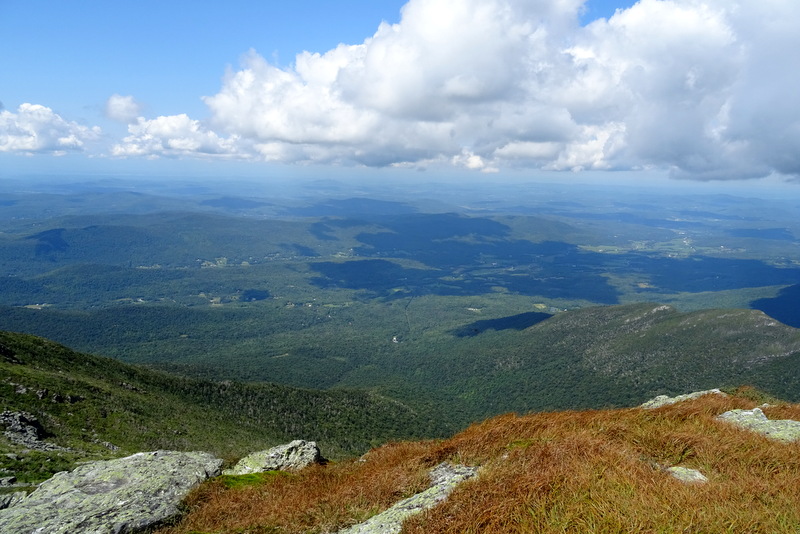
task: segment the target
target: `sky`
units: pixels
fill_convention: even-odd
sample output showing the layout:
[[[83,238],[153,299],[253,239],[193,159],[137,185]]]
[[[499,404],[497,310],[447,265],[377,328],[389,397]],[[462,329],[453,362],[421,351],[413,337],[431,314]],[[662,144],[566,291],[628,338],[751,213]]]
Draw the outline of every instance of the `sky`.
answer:
[[[800,176],[800,8],[798,0],[415,0],[344,0],[114,1],[0,0],[0,49],[4,51],[0,80],[0,178],[29,174],[152,174],[281,175],[328,172],[381,176],[418,171],[489,181],[508,176],[563,178],[629,176],[636,180],[662,179],[729,182],[740,180],[795,183]]]

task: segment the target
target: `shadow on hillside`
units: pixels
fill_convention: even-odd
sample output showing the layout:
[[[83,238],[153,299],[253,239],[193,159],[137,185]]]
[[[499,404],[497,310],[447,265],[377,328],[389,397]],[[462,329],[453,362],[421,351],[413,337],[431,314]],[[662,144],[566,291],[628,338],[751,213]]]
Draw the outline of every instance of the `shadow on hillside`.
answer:
[[[475,321],[452,331],[452,334],[457,337],[473,337],[488,330],[505,330],[509,329],[522,330],[548,319],[553,315],[547,313],[535,312],[526,312],[519,314],[493,319]]]
[[[755,300],[751,302],[751,307],[761,311],[773,318],[789,326],[800,328],[800,284],[782,289],[776,298],[767,298]]]

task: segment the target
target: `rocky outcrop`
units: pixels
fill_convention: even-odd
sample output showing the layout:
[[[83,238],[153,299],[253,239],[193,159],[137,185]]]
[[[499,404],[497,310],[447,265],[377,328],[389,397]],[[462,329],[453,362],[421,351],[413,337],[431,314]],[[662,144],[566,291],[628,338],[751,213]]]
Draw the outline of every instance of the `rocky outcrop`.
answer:
[[[125,458],[84,464],[71,472],[58,473],[43,483],[32,493],[10,508],[0,511],[0,532],[26,534],[40,533],[55,534],[89,533],[94,534],[117,534],[130,533],[159,523],[178,514],[178,504],[191,489],[208,477],[218,475],[222,461],[207,453],[193,452],[156,451],[136,454]]]
[[[43,441],[48,435],[35,416],[26,412],[20,412],[5,410],[0,415],[0,423],[5,429],[4,434],[10,441],[29,449],[42,451],[65,450],[65,448]]]
[[[400,501],[385,511],[372,517],[367,521],[340,531],[336,534],[395,534],[401,531],[403,521],[411,516],[431,508],[441,501],[447,498],[456,486],[465,480],[475,476],[477,468],[446,463],[442,463],[433,469],[430,474],[432,485],[427,490]]]
[[[769,420],[760,408],[755,408],[752,410],[737,409],[726,412],[717,417],[718,420],[725,421],[758,433],[772,439],[787,442],[791,442],[800,440],[800,422],[792,420]]]
[[[763,435],[771,439],[788,442],[800,441],[800,421],[788,420],[769,420],[759,407],[752,410],[734,409],[717,416],[718,420],[728,422]],[[644,403],[639,407],[653,409],[683,401],[697,398],[704,395],[711,394],[726,395],[718,389],[712,389],[671,397],[661,395]]]
[[[223,475],[238,475],[269,471],[295,471],[312,464],[325,462],[315,442],[311,441],[296,440],[286,444],[277,446],[267,450],[253,453],[240,460],[232,469],[224,470]]]
[[[641,408],[649,409],[653,409],[673,404],[684,401],[698,398],[702,396],[710,394],[725,395],[720,389],[712,389],[710,390],[706,390],[670,397],[666,395],[660,395],[640,405]]]

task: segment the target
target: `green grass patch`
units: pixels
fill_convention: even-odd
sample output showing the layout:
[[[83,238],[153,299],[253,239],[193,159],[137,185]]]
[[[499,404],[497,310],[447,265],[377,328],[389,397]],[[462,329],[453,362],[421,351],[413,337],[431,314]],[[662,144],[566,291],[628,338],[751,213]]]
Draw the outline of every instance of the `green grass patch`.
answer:
[[[297,475],[283,471],[277,471],[273,470],[264,472],[239,475],[223,475],[219,477],[220,482],[228,489],[239,489],[248,487],[264,485],[269,483],[277,478],[291,478]]]

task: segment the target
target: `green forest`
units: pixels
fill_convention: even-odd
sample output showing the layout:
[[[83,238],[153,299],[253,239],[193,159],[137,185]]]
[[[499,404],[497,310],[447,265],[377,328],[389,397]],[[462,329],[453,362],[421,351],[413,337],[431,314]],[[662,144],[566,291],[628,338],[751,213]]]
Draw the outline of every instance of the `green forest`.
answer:
[[[220,197],[205,191],[173,197],[114,193],[49,196],[46,201],[34,195],[19,195],[8,201],[0,221],[0,329],[42,336],[74,349],[216,385],[224,380],[327,391],[353,390],[394,399],[448,427],[461,427],[477,419],[503,412],[632,405],[659,394],[726,385],[753,384],[793,401],[798,331],[792,328],[796,310],[789,302],[800,281],[792,204],[765,211],[761,204],[714,196],[664,199],[623,191],[614,196],[589,190],[566,199],[546,188],[517,197],[518,203],[454,198],[451,205],[416,197],[397,200],[363,197],[283,199]],[[770,318],[761,309],[783,309]]]

